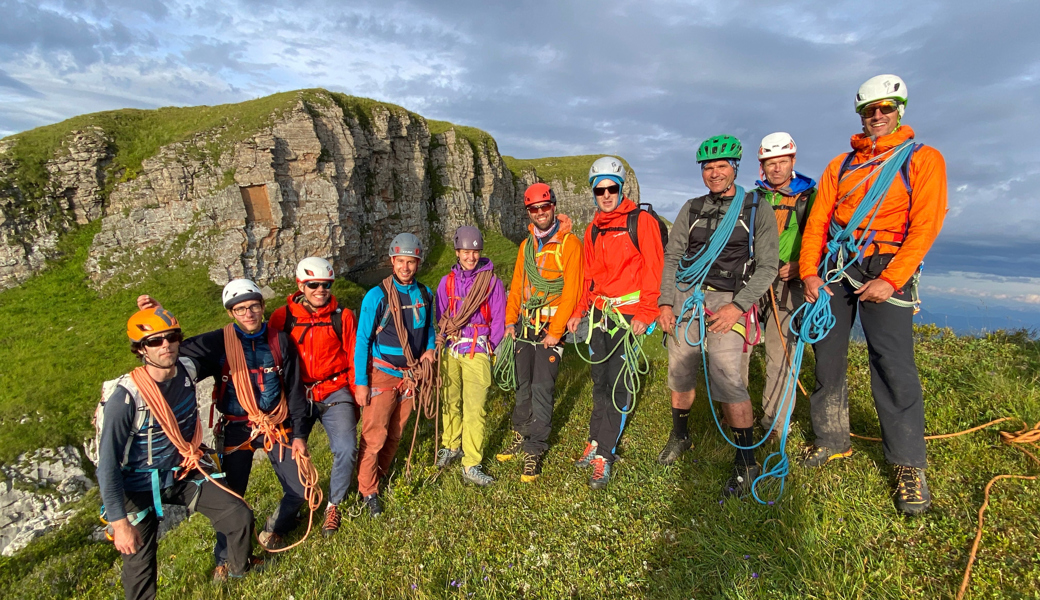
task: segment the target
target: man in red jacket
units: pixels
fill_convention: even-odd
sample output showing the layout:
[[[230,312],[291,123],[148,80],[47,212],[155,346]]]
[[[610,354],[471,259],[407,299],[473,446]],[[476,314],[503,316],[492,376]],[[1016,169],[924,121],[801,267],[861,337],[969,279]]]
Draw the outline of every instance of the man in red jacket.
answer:
[[[593,471],[589,484],[592,489],[603,489],[609,481],[612,464],[616,458],[616,449],[633,399],[621,375],[625,361],[623,348],[619,348],[629,330],[636,336],[643,335],[659,315],[658,302],[663,264],[663,249],[659,223],[653,215],[640,209],[633,201],[623,195],[625,168],[619,158],[603,157],[593,163],[589,176],[598,210],[586,231],[584,239],[584,278],[583,293],[567,325],[570,333],[576,333],[585,315],[590,314],[593,325],[589,342],[593,388],[593,406],[588,443],[578,466],[593,466]],[[635,239],[629,226],[629,214],[639,210],[635,219]]]
[[[359,411],[354,399],[353,357],[357,319],[349,308],[339,306],[330,290],[334,277],[333,265],[320,257],[307,257],[300,262],[296,270],[298,290],[287,298],[287,305],[276,309],[269,320],[269,327],[286,332],[298,349],[303,381],[312,409],[311,419],[320,420],[326,431],[333,458],[327,507],[322,532],[327,536],[334,534],[340,526],[340,516],[337,506],[345,498],[354,470],[357,452],[357,427]]]

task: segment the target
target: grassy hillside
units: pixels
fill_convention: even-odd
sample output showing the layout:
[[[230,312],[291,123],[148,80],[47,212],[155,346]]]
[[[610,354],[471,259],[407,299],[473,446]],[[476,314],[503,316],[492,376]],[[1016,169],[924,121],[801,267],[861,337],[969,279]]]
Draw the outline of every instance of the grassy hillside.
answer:
[[[748,501],[719,502],[718,491],[732,457],[701,400],[691,416],[695,448],[672,467],[659,467],[654,460],[670,429],[664,355],[656,335],[648,343],[653,368],[622,442],[614,481],[606,491],[590,492],[586,474],[570,466],[584,445],[592,396],[587,368],[568,347],[558,385],[558,401],[543,478],[533,484],[519,484],[519,464],[496,464],[492,455],[508,441],[511,397],[494,390],[488,400],[485,465],[499,481],[489,490],[464,486],[454,470],[439,475],[426,466],[409,482],[401,474],[405,443],[387,489],[387,513],[374,522],[355,504],[339,535],[326,539],[316,536],[243,581],[224,586],[210,585],[212,530],[205,518],[195,516],[160,544],[160,598],[641,598],[949,598],[959,584],[974,530],[983,486],[993,474],[1036,472],[1022,454],[999,444],[995,430],[929,444],[934,510],[921,519],[897,517],[891,502],[889,474],[879,445],[856,441],[853,459],[819,472],[793,466],[784,496],[771,507]],[[186,267],[154,275],[147,285],[103,298],[88,294],[75,256],[18,289],[0,293],[0,364],[4,365],[0,402],[4,416],[38,408],[48,416],[41,424],[2,424],[0,439],[8,455],[20,445],[73,439],[49,415],[59,415],[70,428],[86,422],[99,381],[134,364],[122,340],[121,326],[139,290],[154,292],[194,331],[223,324],[216,287]],[[928,432],[950,432],[1007,414],[1040,421],[1040,349],[1024,336],[1004,335],[963,339],[929,326],[918,330],[917,358],[925,388]],[[34,543],[15,558],[0,558],[0,598],[118,598],[118,560],[111,546],[87,541],[98,499],[92,495],[83,501],[84,512],[67,527]],[[1040,588],[1037,521],[1040,487],[1034,482],[1001,482],[996,489],[969,598],[1027,598]],[[850,412],[854,431],[875,436],[878,429],[870,398],[865,346],[854,344],[850,358]],[[278,496],[276,479],[267,464],[257,469],[247,497],[262,519],[273,509]],[[806,400],[800,397],[791,437],[791,450],[811,437]],[[433,285],[455,260],[449,249],[440,248],[420,278]],[[319,471],[327,474],[331,461],[320,427],[311,441]],[[509,242],[489,237],[488,248],[499,267],[511,268]],[[422,425],[417,456],[428,464],[432,458],[432,425]],[[362,290],[337,281],[336,294],[357,308]],[[764,365],[756,354],[751,373],[753,397],[760,394]],[[20,370],[9,376],[12,360]]]
[[[590,188],[587,177],[590,165],[603,155],[583,155],[579,156],[552,157],[529,159],[519,159],[509,156],[503,156],[506,165],[516,177],[520,177],[525,170],[535,170],[540,180],[547,182],[555,180],[562,181],[570,181],[580,189],[586,189]],[[631,170],[631,166],[625,160],[621,159],[626,169]]]

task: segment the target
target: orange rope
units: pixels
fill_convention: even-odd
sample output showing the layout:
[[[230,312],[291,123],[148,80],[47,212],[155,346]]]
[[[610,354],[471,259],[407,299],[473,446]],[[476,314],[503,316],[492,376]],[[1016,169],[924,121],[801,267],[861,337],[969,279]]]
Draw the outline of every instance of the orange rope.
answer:
[[[270,452],[277,445],[281,453],[290,448],[291,455],[297,466],[299,480],[304,488],[304,497],[310,510],[307,529],[304,536],[295,543],[280,549],[269,549],[257,539],[259,545],[267,552],[274,553],[284,552],[297,546],[307,539],[312,528],[314,512],[318,509],[323,499],[323,494],[319,486],[319,476],[307,452],[293,452],[286,431],[282,425],[288,416],[288,409],[283,388],[278,405],[269,413],[264,413],[259,407],[253,388],[242,345],[235,331],[234,324],[230,323],[224,327],[225,351],[230,375],[234,384],[237,397],[248,416],[252,431],[248,442],[263,436],[265,452]]]

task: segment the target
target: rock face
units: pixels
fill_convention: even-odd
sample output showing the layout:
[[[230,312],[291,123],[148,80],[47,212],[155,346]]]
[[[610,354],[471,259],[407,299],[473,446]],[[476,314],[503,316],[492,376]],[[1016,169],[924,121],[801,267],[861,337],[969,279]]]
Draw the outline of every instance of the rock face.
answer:
[[[20,455],[14,463],[0,467],[5,480],[0,482],[0,555],[11,556],[35,538],[64,523],[75,512],[64,508],[68,503],[81,498],[86,491],[95,485],[82,469],[80,452],[74,447],[68,446],[55,449],[41,449],[29,454]]]
[[[450,236],[460,224],[474,224],[518,241],[526,234],[527,219],[522,202],[523,191],[540,177],[535,167],[510,171],[490,136],[472,129],[427,120],[396,106],[371,103],[362,110],[344,104],[334,94],[318,91],[300,95],[289,109],[272,115],[271,122],[215,155],[211,150],[221,139],[221,129],[198,133],[190,140],[161,147],[155,155],[144,160],[136,176],[106,187],[107,166],[112,160],[112,144],[100,129],[72,132],[58,156],[46,163],[50,183],[33,211],[26,209],[23,189],[0,190],[5,221],[0,229],[0,288],[15,286],[43,266],[60,233],[73,224],[102,218],[101,230],[94,238],[85,269],[94,285],[102,286],[115,279],[127,283],[176,256],[208,263],[210,278],[219,285],[235,277],[249,277],[261,284],[293,274],[296,262],[311,254],[330,258],[338,272],[355,278],[382,267],[388,242],[400,231],[416,233],[426,246],[433,240]],[[558,194],[559,208],[583,227],[593,215],[592,199],[582,173],[548,180]],[[14,168],[0,142],[0,179]],[[632,174],[628,194],[638,201],[638,186]],[[105,202],[104,189],[112,189]]]

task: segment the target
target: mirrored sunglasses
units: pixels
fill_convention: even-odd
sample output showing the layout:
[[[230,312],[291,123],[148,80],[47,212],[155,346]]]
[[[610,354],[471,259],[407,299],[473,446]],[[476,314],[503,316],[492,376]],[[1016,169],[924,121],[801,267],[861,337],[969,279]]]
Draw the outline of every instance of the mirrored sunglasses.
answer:
[[[898,102],[891,100],[883,100],[878,102],[872,103],[865,106],[859,111],[860,116],[864,118],[868,118],[873,116],[876,110],[880,109],[883,114],[890,114],[898,109]]]

